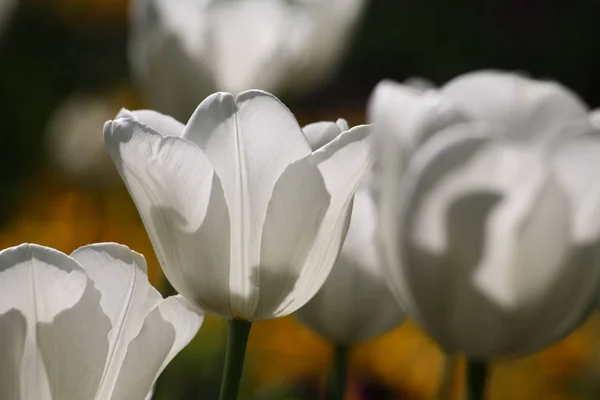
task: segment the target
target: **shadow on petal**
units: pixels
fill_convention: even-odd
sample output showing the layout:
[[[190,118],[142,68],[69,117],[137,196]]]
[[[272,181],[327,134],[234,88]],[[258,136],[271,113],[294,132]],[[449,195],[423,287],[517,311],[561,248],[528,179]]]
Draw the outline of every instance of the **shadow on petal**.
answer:
[[[157,231],[157,237],[151,237],[156,252],[165,274],[175,289],[190,301],[197,304],[206,311],[220,316],[224,318],[231,318],[229,290],[230,260],[230,228],[229,215],[224,198],[222,187],[215,176],[205,217],[199,227],[191,232],[189,228],[189,220],[179,211],[170,207],[153,207],[149,214],[152,226],[168,226],[169,230]],[[156,251],[166,245],[174,247],[163,251]],[[165,265],[170,262],[174,265]]]
[[[405,242],[405,270],[417,319],[445,349],[465,351],[471,355],[484,357],[524,355],[536,351],[557,341],[571,332],[587,316],[588,307],[584,304],[589,295],[588,289],[590,284],[589,280],[598,264],[599,255],[598,244],[581,247],[574,247],[560,272],[542,297],[508,309],[496,302],[478,287],[473,278],[485,250],[486,237],[485,224],[489,219],[489,213],[501,202],[502,194],[484,191],[459,198],[450,206],[446,226],[449,252],[440,256],[431,254]]]
[[[20,386],[21,374],[21,362],[23,355],[27,329],[27,325],[26,320],[23,314],[17,310],[12,309],[0,316],[0,353],[2,356],[2,362],[0,362],[0,398],[4,400],[21,400]]]
[[[36,327],[38,343],[47,374],[53,399],[94,398],[100,386],[108,356],[109,343],[108,334],[112,328],[109,317],[104,314],[100,305],[100,292],[89,282],[81,299],[75,306],[59,313],[50,323],[38,322]]]
[[[157,306],[146,318],[139,335],[134,339],[130,343],[117,380],[113,394],[113,399],[144,400],[154,383],[157,376],[175,341],[176,332],[172,324],[164,320]]]

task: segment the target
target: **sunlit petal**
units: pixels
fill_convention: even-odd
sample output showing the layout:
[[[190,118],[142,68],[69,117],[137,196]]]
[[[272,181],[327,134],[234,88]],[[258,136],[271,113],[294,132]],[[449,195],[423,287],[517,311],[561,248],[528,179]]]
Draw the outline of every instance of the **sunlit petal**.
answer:
[[[187,140],[171,137],[163,138],[148,127],[133,120],[120,119],[106,124],[105,133],[107,147],[138,209],[164,271],[173,286],[188,298],[197,301],[205,309],[226,317],[230,317],[229,280],[230,239],[229,216],[220,181],[202,150]],[[203,275],[196,271],[207,271]]]
[[[158,376],[175,355],[193,339],[201,325],[204,317],[184,299],[180,296],[176,296],[164,300],[147,315],[139,333],[129,344],[114,390],[112,399],[144,400]]]
[[[123,108],[114,119],[125,118],[135,119],[150,127],[164,137],[170,136],[181,137],[185,129],[185,125],[170,116],[162,114],[152,110],[139,110],[131,111]]]
[[[253,267],[260,264],[260,239],[267,210],[276,182],[290,164],[310,154],[310,148],[295,118],[282,103],[270,94],[259,91],[247,91],[235,97],[227,93],[218,93],[209,97],[201,103],[186,127],[184,138],[192,141],[200,147],[210,161],[222,183],[231,221],[231,247],[230,274],[231,306],[242,316],[252,315],[258,303],[258,275],[252,273]]]
[[[360,181],[365,175],[372,164],[369,142],[369,132],[370,126],[362,125],[351,129],[341,134],[334,140],[312,154],[324,179],[325,185],[331,197],[330,203],[310,253],[307,257],[303,268],[293,292],[286,299],[275,315],[285,315],[293,312],[312,298],[322,285],[329,274],[340,249],[348,228],[351,201]]]
[[[328,143],[340,134],[340,133],[349,129],[347,122],[340,118],[337,122],[323,121],[310,124],[307,125],[302,128],[307,140],[313,151],[318,149]]]
[[[26,338],[21,362],[20,391],[21,398],[31,398],[47,400],[54,398],[74,398],[68,396],[78,394],[86,398],[93,398],[101,377],[107,350],[100,340],[94,343],[94,350],[87,353],[85,359],[76,357],[61,357],[59,361],[65,369],[79,374],[71,374],[63,380],[51,380],[51,374],[50,365],[53,360],[47,359],[44,354],[45,335],[38,331],[37,324],[49,324],[65,315],[67,311],[81,303],[87,313],[94,315],[93,304],[89,301],[99,295],[77,262],[61,252],[41,246],[30,244],[24,244],[19,246],[6,249],[0,252],[0,301],[0,315],[7,313],[12,309],[19,311],[26,321]],[[103,324],[101,319],[96,327],[96,335],[107,335],[111,325],[107,319]],[[65,340],[69,341],[73,336],[69,329],[60,331]],[[84,337],[80,345],[91,344]],[[77,382],[77,388],[72,387],[73,382]],[[84,364],[86,369],[80,369]]]

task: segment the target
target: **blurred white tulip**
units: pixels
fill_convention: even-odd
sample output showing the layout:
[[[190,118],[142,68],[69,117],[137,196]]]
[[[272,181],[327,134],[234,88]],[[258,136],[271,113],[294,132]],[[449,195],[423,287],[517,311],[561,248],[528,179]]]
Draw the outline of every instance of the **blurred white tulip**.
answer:
[[[336,71],[347,49],[354,29],[363,11],[367,0],[136,0],[130,9],[131,33],[129,49],[131,68],[156,109],[182,119],[187,119],[198,103],[206,96],[215,91],[239,92],[250,89],[261,89],[280,95],[300,95],[317,89],[331,78]]]
[[[103,138],[100,132],[105,121],[113,117],[115,112],[113,105],[108,99],[101,96],[78,93],[68,97],[56,110],[51,117],[47,126],[48,152],[52,161],[69,177],[88,186],[104,186],[118,181],[118,177],[113,164],[105,149]]]
[[[347,345],[366,340],[386,332],[401,323],[403,314],[388,287],[377,259],[375,238],[376,216],[375,205],[370,193],[367,175],[355,195],[349,229],[339,255],[330,274],[322,288],[308,303],[296,312],[299,319],[320,334],[338,344]],[[332,140],[348,128],[347,121],[340,119],[336,122],[321,122],[308,125],[302,128],[314,151]]]
[[[148,282],[145,259],[125,246],[112,243],[102,243],[82,247],[69,256],[56,250],[38,245],[25,244],[0,251],[0,353],[3,359],[0,369],[0,399],[21,400],[111,399],[118,400],[145,400],[158,376],[174,356],[195,336],[203,321],[203,314],[179,295],[165,299]]]
[[[313,152],[294,116],[277,98],[265,92],[254,90],[234,96],[228,93],[214,93],[200,104],[186,126],[167,116],[151,111],[122,112],[115,121],[108,121],[105,126],[106,145],[137,207],[166,276],[177,291],[206,310],[228,319],[237,318],[253,321],[279,317],[293,312],[311,299],[325,281],[339,252],[347,227],[351,200],[358,183],[371,165],[367,126],[360,126],[343,132],[333,141]]]
[[[600,287],[600,136],[591,122],[589,110],[577,96],[557,83],[536,81],[513,74],[493,71],[481,71],[460,76],[438,90],[423,91],[390,82],[381,83],[370,98],[369,119],[376,124],[376,146],[382,172],[379,203],[382,248],[392,287],[401,303],[448,352],[462,351],[473,357],[528,354],[551,344],[571,332],[587,316]]]

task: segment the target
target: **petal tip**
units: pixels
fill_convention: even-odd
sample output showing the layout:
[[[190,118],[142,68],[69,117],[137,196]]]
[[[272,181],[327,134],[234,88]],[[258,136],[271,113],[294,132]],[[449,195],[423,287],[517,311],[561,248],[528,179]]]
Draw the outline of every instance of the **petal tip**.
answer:
[[[115,119],[126,118],[135,118],[134,113],[130,110],[126,108],[122,107],[124,108],[121,108],[115,117]]]
[[[137,252],[125,245],[114,242],[100,242],[81,246],[71,253],[71,257],[82,251],[90,250],[94,252],[103,252],[116,259],[128,263],[136,263],[143,271],[147,273],[147,263],[143,254]]]
[[[285,105],[273,94],[269,92],[259,89],[251,89],[239,93],[235,98],[236,103],[239,103],[255,99],[260,97],[269,98],[279,103],[285,107]]]

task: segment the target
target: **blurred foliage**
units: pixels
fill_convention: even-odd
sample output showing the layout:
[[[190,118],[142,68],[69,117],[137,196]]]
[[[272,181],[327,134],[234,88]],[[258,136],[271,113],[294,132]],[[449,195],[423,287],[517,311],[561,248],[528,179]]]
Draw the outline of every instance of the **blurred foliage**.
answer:
[[[86,243],[116,240],[146,255],[152,283],[166,288],[152,248],[133,205],[121,182],[106,186],[82,185],[52,166],[47,155],[46,121],[69,94],[84,93],[102,96],[114,106],[115,114],[120,107],[139,108],[145,104],[129,83],[126,52],[126,2],[122,0],[23,0],[11,24],[0,40],[0,117],[3,121],[0,150],[0,244],[2,248],[30,241],[69,252]],[[402,79],[419,75],[441,83],[465,71],[489,67],[525,70],[535,76],[555,78],[580,93],[591,106],[600,105],[600,44],[596,19],[600,12],[600,3],[595,0],[555,2],[508,0],[503,2],[463,0],[443,3],[431,0],[372,1],[349,58],[337,80],[317,94],[289,104],[302,123],[345,116],[353,125],[364,121],[364,109],[371,87],[382,78]],[[255,324],[251,333],[242,399],[313,399],[319,397],[331,359],[331,345],[295,321],[292,317]],[[575,333],[541,354],[521,360],[500,362],[494,367],[491,388],[494,400],[545,399],[586,399],[600,375],[600,319],[596,316]],[[387,335],[357,347],[353,354],[348,399],[430,399],[435,395],[443,359],[437,347],[410,322]],[[219,389],[226,324],[217,318],[208,317],[197,338],[169,366],[159,381],[155,398],[161,400],[216,398]],[[453,398],[460,399],[462,371],[454,374]],[[101,134],[102,126],[96,127],[89,134]]]

